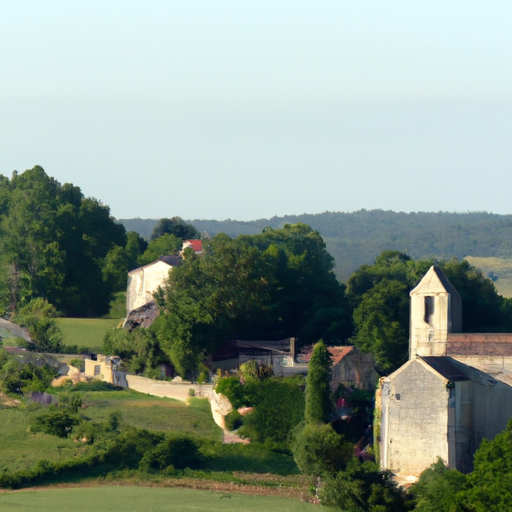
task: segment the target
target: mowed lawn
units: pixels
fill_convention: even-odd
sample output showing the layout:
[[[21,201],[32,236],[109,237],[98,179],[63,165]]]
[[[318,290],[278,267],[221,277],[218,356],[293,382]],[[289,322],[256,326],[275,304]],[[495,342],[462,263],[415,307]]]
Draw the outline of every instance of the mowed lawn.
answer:
[[[86,487],[13,492],[0,494],[0,511],[5,512],[21,512],[25,511],[52,512],[111,512],[117,510],[124,512],[181,512],[185,511],[206,512],[266,512],[275,510],[281,512],[295,512],[319,510],[319,506],[279,497],[245,495],[232,493],[185,489],[150,487],[110,486],[106,487]]]
[[[67,345],[76,345],[79,347],[84,346],[94,350],[100,350],[102,346],[105,333],[110,329],[117,326],[120,322],[120,319],[101,319],[79,318],[58,318],[56,320],[63,333],[63,342]]]

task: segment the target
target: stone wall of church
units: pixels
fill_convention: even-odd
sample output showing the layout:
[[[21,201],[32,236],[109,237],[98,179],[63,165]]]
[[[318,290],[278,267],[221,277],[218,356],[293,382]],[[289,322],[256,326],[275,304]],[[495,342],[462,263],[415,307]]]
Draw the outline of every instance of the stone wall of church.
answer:
[[[448,401],[451,393],[446,387],[446,383],[417,360],[412,360],[394,374],[391,379],[383,379],[381,391],[382,395],[381,430],[380,441],[381,467],[397,472],[413,475],[418,475],[439,457],[448,462],[449,458],[448,443]]]

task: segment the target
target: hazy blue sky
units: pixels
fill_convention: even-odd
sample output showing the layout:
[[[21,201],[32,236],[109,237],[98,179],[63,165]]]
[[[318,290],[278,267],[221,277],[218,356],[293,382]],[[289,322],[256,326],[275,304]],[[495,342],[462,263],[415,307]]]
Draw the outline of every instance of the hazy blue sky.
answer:
[[[251,219],[276,215],[379,208],[409,211],[487,211],[512,214],[512,2],[410,0],[222,1],[119,0],[85,1],[0,1],[0,173],[9,176],[14,169],[22,171],[38,163],[60,181],[79,185],[85,194],[101,199],[117,218],[179,216],[186,218]]]

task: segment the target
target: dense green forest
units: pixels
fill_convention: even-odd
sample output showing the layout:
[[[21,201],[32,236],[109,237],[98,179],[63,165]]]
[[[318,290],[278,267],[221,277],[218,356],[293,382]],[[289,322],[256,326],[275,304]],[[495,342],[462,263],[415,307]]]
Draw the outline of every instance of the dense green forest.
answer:
[[[292,215],[244,222],[229,219],[222,221],[194,219],[190,221],[198,231],[207,233],[211,236],[221,232],[234,236],[260,233],[264,227],[281,228],[286,224],[304,223],[318,231],[325,241],[328,251],[336,260],[335,274],[341,281],[347,282],[352,273],[363,264],[371,264],[383,250],[397,250],[408,254],[415,259],[435,257],[440,259],[461,258],[469,256],[508,258],[512,256],[512,215],[500,215],[483,212],[457,213],[440,212],[434,213],[409,213],[378,210],[361,210],[353,213],[335,212],[328,212],[317,214]],[[125,219],[119,221],[130,231],[136,231],[143,237],[149,239],[157,220],[147,219]]]
[[[123,253],[127,240],[125,228],[111,216],[109,208],[96,199],[84,197],[79,187],[68,183],[62,184],[46,174],[41,167],[37,166],[20,174],[15,171],[10,179],[0,174],[0,309],[11,312],[37,296],[46,299],[64,314],[72,316],[95,316],[107,313],[112,293],[116,292],[121,272],[125,283],[126,269],[125,257]]]

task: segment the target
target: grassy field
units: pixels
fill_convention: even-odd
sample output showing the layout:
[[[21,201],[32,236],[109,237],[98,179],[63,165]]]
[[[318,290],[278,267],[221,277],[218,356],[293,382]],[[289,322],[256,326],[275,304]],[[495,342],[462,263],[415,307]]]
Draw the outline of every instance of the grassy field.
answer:
[[[98,351],[101,347],[103,342],[103,338],[107,330],[118,325],[121,320],[115,319],[99,319],[77,318],[57,318],[57,324],[62,329],[63,335],[63,342],[68,345],[85,346]]]
[[[85,407],[81,413],[95,421],[102,421],[106,420],[111,411],[116,409],[121,411],[124,423],[128,425],[149,430],[172,431],[191,433],[203,438],[218,440],[222,440],[222,431],[215,423],[212,417],[209,402],[205,399],[191,399],[187,405],[183,402],[166,398],[159,398],[139,393],[132,390],[123,391],[89,392],[83,394],[83,403]]]
[[[39,490],[0,494],[0,510],[4,512],[43,511],[60,512],[91,512],[110,512],[114,509],[126,512],[181,512],[185,511],[206,512],[254,512],[276,510],[283,512],[297,512],[318,510],[318,506],[289,499],[271,496],[257,496],[223,492],[169,488],[114,486],[105,487],[75,488]]]
[[[480,269],[485,276],[493,275],[495,280],[494,283],[499,293],[505,297],[512,297],[512,259],[508,259],[491,257],[476,257],[468,256],[464,258],[472,265]]]
[[[221,440],[223,431],[214,423],[207,400],[193,399],[189,405],[170,399],[153,397],[129,390],[108,392],[92,392],[84,393],[83,397],[85,408],[80,410],[81,414],[95,421],[104,421],[112,410],[120,410],[124,425],[152,430],[185,432],[194,434],[206,439]],[[32,418],[43,410],[34,404],[24,408],[8,408],[0,410],[0,472],[5,469],[16,470],[33,466],[39,459],[47,459],[53,461],[74,456],[81,448],[70,439],[63,439],[42,433],[32,434],[29,429]]]

